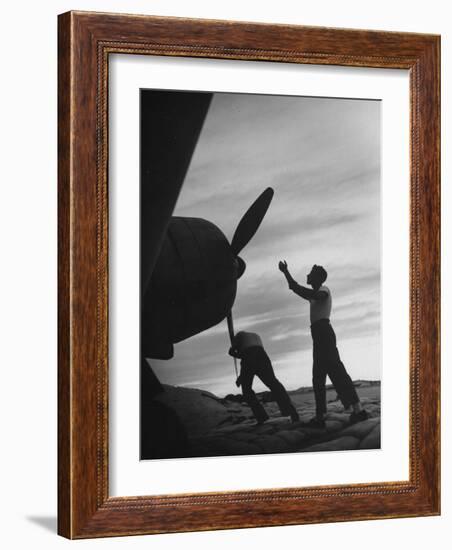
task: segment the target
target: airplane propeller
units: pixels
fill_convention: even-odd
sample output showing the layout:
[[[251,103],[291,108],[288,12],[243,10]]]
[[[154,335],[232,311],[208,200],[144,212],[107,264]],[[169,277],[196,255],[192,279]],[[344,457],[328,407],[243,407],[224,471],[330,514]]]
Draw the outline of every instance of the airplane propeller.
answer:
[[[261,194],[249,208],[243,216],[238,225],[233,237],[231,244],[232,252],[237,256],[249,242],[256,232],[260,225],[268,209],[274,194],[273,189],[269,187]]]
[[[232,315],[232,311],[230,311],[227,316],[227,323],[231,346],[233,346],[234,338],[234,331]],[[235,357],[234,358],[234,363],[236,378],[238,377],[237,361]]]
[[[231,242],[231,248],[232,252],[236,257],[238,264],[238,278],[240,278],[246,268],[245,262],[239,255],[255,234],[259,227],[271,203],[274,193],[273,189],[269,187],[260,195],[244,214],[237,227]],[[234,331],[232,311],[229,311],[227,318],[228,329],[231,345],[233,345],[234,335]],[[237,368],[237,362],[234,357],[234,363],[236,375],[238,375]]]
[[[231,250],[236,258],[238,265],[238,272],[237,279],[242,276],[246,268],[246,264],[239,254],[249,242],[255,234],[259,227],[271,203],[274,193],[273,189],[269,187],[260,195],[244,214],[239,223],[233,236],[231,243]]]

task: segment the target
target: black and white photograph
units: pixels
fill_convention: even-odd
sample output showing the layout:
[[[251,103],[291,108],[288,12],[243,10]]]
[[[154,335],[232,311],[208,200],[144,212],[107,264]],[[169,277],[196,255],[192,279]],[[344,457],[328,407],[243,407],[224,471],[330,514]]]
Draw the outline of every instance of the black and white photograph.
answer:
[[[312,452],[357,451],[380,448],[381,381],[381,147],[381,104],[379,100],[141,89],[140,94],[140,298],[140,456],[142,460]]]

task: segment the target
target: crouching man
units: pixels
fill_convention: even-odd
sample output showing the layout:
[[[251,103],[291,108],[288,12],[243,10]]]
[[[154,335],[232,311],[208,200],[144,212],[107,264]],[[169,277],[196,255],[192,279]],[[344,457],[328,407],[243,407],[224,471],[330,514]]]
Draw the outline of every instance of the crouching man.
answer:
[[[260,336],[256,333],[241,331],[236,334],[229,352],[230,355],[241,359],[241,368],[240,375],[237,379],[236,384],[238,387],[241,385],[244,398],[251,408],[258,424],[265,422],[269,417],[263,406],[257,398],[252,388],[254,376],[256,376],[271,390],[272,394],[279,406],[282,416],[290,416],[293,423],[299,420],[298,414],[287,392],[281,382],[276,378],[271,361],[264,348]]]

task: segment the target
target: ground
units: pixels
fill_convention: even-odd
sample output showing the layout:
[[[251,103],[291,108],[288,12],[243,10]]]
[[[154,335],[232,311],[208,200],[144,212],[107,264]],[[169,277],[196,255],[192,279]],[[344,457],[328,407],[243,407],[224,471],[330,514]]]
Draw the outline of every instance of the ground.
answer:
[[[326,428],[318,429],[308,426],[307,422],[314,416],[315,406],[312,388],[301,388],[289,394],[300,415],[300,422],[292,423],[288,417],[281,417],[279,409],[268,391],[258,395],[271,418],[264,424],[257,426],[250,409],[245,403],[240,401],[241,396],[231,396],[221,399],[211,393],[185,388],[166,386],[166,392],[161,399],[175,411],[186,427],[189,443],[187,456],[197,457],[204,456],[248,455],[268,453],[322,451],[332,451],[380,448],[380,382],[359,381],[355,383],[363,405],[369,414],[369,419],[350,426],[350,414],[345,412],[333,389],[327,391],[328,411],[326,418]]]

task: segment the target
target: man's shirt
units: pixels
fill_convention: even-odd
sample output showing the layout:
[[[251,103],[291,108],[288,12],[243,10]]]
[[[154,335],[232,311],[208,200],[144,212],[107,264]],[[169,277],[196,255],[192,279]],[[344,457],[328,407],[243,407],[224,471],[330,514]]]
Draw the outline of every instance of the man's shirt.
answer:
[[[310,304],[310,319],[311,325],[315,322],[321,319],[329,319],[330,317],[332,305],[332,300],[330,291],[327,287],[322,285],[319,290],[327,293],[327,297],[321,299],[315,300],[313,299],[309,300]]]
[[[249,348],[254,347],[259,347],[263,348],[263,344],[261,339],[259,335],[255,333],[243,331],[239,331],[234,338],[233,344],[230,351],[230,354],[236,357],[240,357],[243,351]]]

